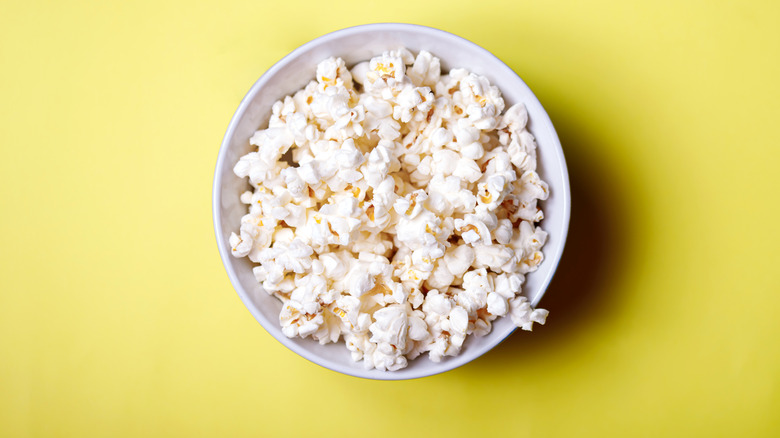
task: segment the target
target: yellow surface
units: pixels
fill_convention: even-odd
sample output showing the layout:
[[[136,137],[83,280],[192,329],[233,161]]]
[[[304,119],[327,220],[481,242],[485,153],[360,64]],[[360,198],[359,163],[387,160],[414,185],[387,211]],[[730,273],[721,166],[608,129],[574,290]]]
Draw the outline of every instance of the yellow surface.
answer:
[[[780,179],[780,7],[777,2],[541,2],[480,1],[466,8],[449,1],[333,2],[170,2],[5,2],[0,15],[0,194],[2,198],[0,273],[0,436],[236,436],[522,436],[780,436],[780,236],[777,225]],[[483,358],[446,374],[408,382],[376,382],[338,375],[298,357],[268,335],[238,300],[221,265],[213,236],[210,203],[213,168],[223,133],[242,96],[263,71],[296,46],[327,32],[355,24],[402,20],[454,31],[496,53],[524,78],[546,107],[558,129],[570,167],[574,201],[570,242],[557,277],[541,304],[552,311],[547,325],[531,333],[517,333]]]

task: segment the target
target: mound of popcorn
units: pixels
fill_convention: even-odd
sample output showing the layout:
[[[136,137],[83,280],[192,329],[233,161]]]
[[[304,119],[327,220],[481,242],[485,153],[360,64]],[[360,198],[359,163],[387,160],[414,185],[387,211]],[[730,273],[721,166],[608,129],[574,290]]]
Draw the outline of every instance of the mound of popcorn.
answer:
[[[343,339],[354,361],[362,361],[365,368],[392,371],[406,367],[409,361],[426,352],[433,362],[459,353],[467,335],[486,336],[496,318],[507,316],[521,329],[530,330],[534,322],[544,324],[548,311],[534,308],[520,293],[526,274],[538,268],[547,234],[536,225],[544,216],[537,203],[548,198],[549,188],[536,172],[536,143],[526,128],[528,116],[523,103],[506,108],[499,90],[484,77],[457,67],[442,75],[440,60],[424,50],[416,55],[401,48],[348,68],[341,58],[329,58],[317,64],[315,81],[273,105],[268,128],[257,131],[249,142],[258,149],[240,158],[233,171],[240,177],[247,177],[253,189],[240,195],[249,210],[229,240],[233,255],[256,262],[253,273],[264,290],[281,300],[280,324],[286,337],[310,337],[324,344]]]

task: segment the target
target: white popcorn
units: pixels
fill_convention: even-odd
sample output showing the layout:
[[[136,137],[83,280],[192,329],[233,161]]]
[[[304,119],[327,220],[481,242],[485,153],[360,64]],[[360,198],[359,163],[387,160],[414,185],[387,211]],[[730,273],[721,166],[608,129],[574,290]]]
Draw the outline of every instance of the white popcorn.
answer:
[[[482,175],[482,172],[479,166],[474,159],[466,157],[461,157],[458,161],[453,171],[453,175],[471,183],[479,180]]]
[[[361,272],[357,269],[354,269],[347,278],[349,285],[349,294],[355,297],[359,297],[373,288],[375,280],[374,280],[373,276],[366,272]]]
[[[499,219],[496,227],[493,231],[493,236],[497,243],[504,245],[508,244],[512,237],[513,231],[513,225],[509,219]]]
[[[495,292],[489,292],[487,296],[487,311],[491,314],[497,316],[503,316],[507,313],[508,309],[508,303],[507,298]]]
[[[424,320],[424,319],[417,315],[412,315],[408,317],[408,327],[407,331],[409,339],[416,341],[424,341],[429,337],[429,333],[427,329],[427,325]],[[421,314],[423,312],[417,312]]]
[[[460,147],[460,152],[462,157],[472,160],[478,160],[483,157],[484,153],[484,149],[481,143],[477,142],[473,142]],[[473,179],[468,181],[473,182]]]
[[[453,139],[453,133],[449,130],[443,127],[440,127],[435,129],[431,135],[431,142],[433,147],[442,147],[449,144]],[[455,155],[453,159],[457,160],[457,155]]]
[[[511,139],[506,151],[510,155],[512,163],[521,171],[532,171],[536,170],[536,146],[533,136],[527,131],[523,131],[519,134],[511,133],[509,138]]]
[[[426,314],[426,319],[430,321],[436,322],[436,319],[441,319],[443,316],[448,315],[452,307],[451,299],[445,295],[438,293],[439,292],[434,290],[429,292],[422,307],[423,312]]]
[[[511,248],[503,245],[494,245],[474,244],[475,257],[474,266],[478,268],[489,268],[491,271],[500,273],[504,265],[512,259],[514,252]]]
[[[231,233],[231,235],[229,239],[229,243],[232,249],[234,256],[239,257],[243,257],[247,255],[252,248],[253,242],[251,239],[243,239],[235,233]]]
[[[454,224],[456,230],[458,231],[465,242],[470,244],[479,242],[485,245],[492,245],[492,240],[488,224],[475,214],[466,214],[463,219],[455,219]]]
[[[422,50],[419,53],[412,66],[407,73],[412,82],[413,83],[418,86],[427,86],[434,88],[441,75],[441,68],[439,59],[430,54],[429,52]]]
[[[401,305],[391,305],[378,310],[373,314],[375,321],[369,328],[372,334],[371,341],[377,343],[387,343],[398,349],[403,350],[405,347],[408,327],[406,309]]]
[[[438,289],[445,290],[452,284],[455,279],[455,275],[450,271],[446,263],[442,259],[438,260],[433,269],[430,276],[426,279],[425,284],[429,289]]]
[[[399,81],[403,81],[405,70],[405,64],[402,59],[402,58],[391,53],[386,53],[381,56],[373,58],[369,62],[369,69],[367,73],[367,78],[369,83],[383,80],[386,82],[390,80]]]
[[[413,112],[417,106],[424,101],[424,97],[417,87],[410,86],[405,88],[397,95],[397,105],[394,109],[393,118],[402,122],[407,123],[412,120]]]
[[[283,306],[280,315],[280,321],[283,333],[288,337],[292,337],[299,336],[304,338],[316,332],[324,321],[324,319],[321,313],[307,313],[302,308],[302,304],[292,300],[288,300]]]
[[[457,153],[448,149],[440,149],[432,153],[433,169],[434,173],[446,176],[453,174],[457,167],[459,157]]]
[[[499,129],[504,129],[510,132],[521,132],[526,126],[528,119],[527,109],[521,102],[512,106],[505,111],[501,119]],[[503,144],[507,144],[504,141]]]
[[[341,168],[351,169],[355,169],[365,161],[363,155],[355,146],[354,140],[350,138],[344,141],[334,157],[336,161]]]
[[[281,265],[284,270],[300,274],[306,272],[311,266],[312,261],[310,257],[313,252],[312,248],[307,245],[297,238],[287,245],[280,241],[275,241],[273,248],[278,249],[279,253],[275,258],[277,264]]]
[[[393,208],[399,215],[407,219],[413,219],[425,210],[423,206],[428,197],[427,193],[422,189],[411,193],[403,198],[398,198],[394,204]]]
[[[434,244],[416,249],[412,253],[412,263],[422,271],[429,272],[433,270],[435,262],[444,255],[443,245]]]
[[[524,330],[531,331],[534,322],[544,325],[549,312],[543,309],[533,309],[528,301],[526,297],[519,295],[509,300],[510,315],[514,324]]]
[[[413,219],[409,219],[407,215],[399,217],[395,230],[396,233],[395,238],[402,243],[411,249],[416,249],[425,246],[437,245],[436,233],[439,229],[439,224],[441,223],[441,219],[430,211],[424,208],[422,208],[420,213],[416,215]]]
[[[319,260],[322,264],[324,270],[324,274],[329,278],[342,278],[347,274],[347,270],[349,263],[342,258],[337,254],[331,253],[321,253],[319,256]]]
[[[489,334],[494,319],[508,315],[517,326],[530,331],[533,322],[544,324],[548,311],[533,308],[521,292],[524,275],[539,268],[547,235],[537,224],[544,216],[538,204],[549,196],[549,188],[536,172],[536,143],[528,128],[528,112],[521,102],[506,109],[500,91],[485,78],[458,67],[442,75],[440,60],[425,50],[416,55],[401,47],[348,68],[341,58],[328,58],[317,65],[315,79],[299,91],[273,104],[267,128],[256,131],[249,143],[258,148],[239,159],[233,173],[248,178],[252,188],[239,196],[248,209],[238,229],[228,237],[232,254],[256,262],[253,273],[263,288],[283,302],[279,321],[286,337],[310,337],[323,344],[343,340],[353,359],[369,369],[397,371],[423,353],[435,362],[458,354],[467,336]]]
[[[371,323],[369,314],[360,313],[361,302],[359,298],[348,295],[343,295],[338,297],[330,308],[331,313],[339,317],[342,323],[346,329],[347,333],[365,333],[368,329]]]
[[[472,270],[466,273],[463,277],[463,283],[462,285],[463,293],[457,294],[456,299],[460,305],[466,309],[471,315],[476,315],[477,310],[486,306],[488,293],[492,291],[491,279],[488,275],[486,268],[480,268],[482,269]]]
[[[475,259],[475,251],[470,245],[461,245],[459,246],[455,246],[448,249],[444,257],[444,261],[447,268],[455,277],[462,277],[471,266]]]

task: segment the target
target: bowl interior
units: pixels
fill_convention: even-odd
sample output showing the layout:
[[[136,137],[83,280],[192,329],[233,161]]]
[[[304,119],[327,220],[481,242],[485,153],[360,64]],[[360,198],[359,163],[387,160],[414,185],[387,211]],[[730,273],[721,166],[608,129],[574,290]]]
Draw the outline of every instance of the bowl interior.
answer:
[[[215,230],[221,256],[231,281],[245,305],[266,330],[286,346],[309,360],[336,371],[365,378],[394,380],[421,377],[449,370],[476,358],[496,345],[515,329],[508,317],[494,321],[492,333],[484,337],[469,336],[459,356],[449,358],[439,363],[432,362],[424,355],[410,362],[407,368],[394,372],[364,370],[361,363],[353,363],[343,342],[323,346],[310,339],[290,339],[282,334],[279,323],[280,302],[261,289],[252,273],[253,264],[246,258],[237,259],[230,255],[228,239],[248,210],[239,200],[239,195],[249,189],[248,182],[234,175],[232,169],[240,157],[251,150],[248,140],[257,129],[266,127],[272,104],[277,100],[300,89],[314,78],[317,63],[330,56],[342,57],[349,66],[377,55],[387,50],[405,47],[416,53],[424,49],[441,59],[443,71],[459,66],[485,76],[500,89],[508,106],[521,101],[526,105],[529,115],[529,129],[536,138],[538,146],[538,173],[550,186],[550,198],[541,204],[545,217],[540,226],[550,234],[543,250],[546,258],[537,271],[526,276],[523,293],[535,305],[539,302],[559,262],[568,229],[570,199],[567,169],[559,141],[548,116],[532,92],[512,70],[484,49],[459,37],[436,29],[406,24],[374,24],[345,29],[323,36],[298,48],[267,71],[254,85],[241,103],[228,128],[220,150],[215,174],[213,203]]]

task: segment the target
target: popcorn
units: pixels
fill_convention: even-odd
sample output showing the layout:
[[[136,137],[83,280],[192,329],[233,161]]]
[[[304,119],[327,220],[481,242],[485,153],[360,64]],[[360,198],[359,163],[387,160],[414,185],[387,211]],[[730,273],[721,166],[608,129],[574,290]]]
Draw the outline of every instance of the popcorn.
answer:
[[[440,174],[446,176],[453,174],[455,172],[459,157],[457,153],[448,149],[440,149],[432,153],[433,174]]]
[[[377,343],[386,343],[397,349],[403,350],[405,348],[408,328],[408,321],[406,312],[404,306],[400,305],[392,305],[376,311],[373,315],[375,321],[369,328],[372,334],[371,341]]]
[[[401,58],[390,53],[386,53],[382,55],[371,59],[369,63],[369,69],[366,75],[367,81],[365,85],[367,88],[370,84],[383,82],[387,84],[398,82],[403,80],[406,66]]]
[[[545,217],[537,204],[549,197],[549,188],[536,172],[536,143],[528,128],[528,110],[520,103],[507,108],[499,90],[485,78],[457,67],[442,75],[440,60],[425,50],[415,55],[402,47],[348,68],[341,58],[328,58],[317,65],[315,78],[302,89],[272,105],[268,126],[254,133],[249,143],[258,148],[237,160],[233,173],[249,180],[252,188],[239,196],[248,209],[237,230],[228,237],[232,253],[256,263],[252,273],[266,291],[281,300],[280,324],[286,337],[309,337],[323,344],[343,340],[354,361],[362,361],[364,368],[395,371],[423,353],[435,362],[459,353],[467,337],[489,334],[495,318],[507,316],[523,330],[545,322],[548,311],[533,308],[521,292],[526,274],[539,268],[547,235],[537,224]]]
[[[487,223],[475,214],[466,214],[463,219],[455,219],[454,224],[456,230],[460,233],[463,240],[468,244],[473,244],[478,242],[484,245],[492,245],[492,240],[490,230]]]
[[[424,209],[423,204],[428,197],[427,193],[421,189],[413,192],[402,198],[398,198],[394,204],[393,208],[398,214],[407,218],[412,219],[418,215]]]
[[[431,141],[433,147],[442,147],[449,144],[453,139],[453,133],[449,130],[442,127],[438,127],[431,135]],[[457,154],[454,158],[457,159]]]
[[[373,276],[366,272],[361,272],[354,268],[348,275],[347,280],[349,287],[348,293],[353,296],[358,298],[373,288],[375,283]]]
[[[495,272],[503,272],[502,266],[511,260],[514,254],[514,252],[509,247],[502,245],[491,245],[477,244],[474,245],[475,255],[475,260],[473,265],[478,268],[488,268]]]
[[[433,270],[435,262],[444,255],[443,245],[435,244],[419,248],[412,253],[412,263],[422,271],[429,272]]]
[[[459,246],[454,246],[449,248],[445,254],[444,258],[444,262],[449,272],[451,272],[456,277],[462,277],[473,263],[475,259],[475,252],[472,246],[465,245],[461,245]]]
[[[439,229],[439,225],[442,219],[429,210],[422,207],[420,212],[412,219],[405,215],[398,217],[395,229],[396,233],[396,240],[412,249],[416,249],[425,246],[437,245],[436,233]]]
[[[454,282],[455,276],[449,269],[446,264],[440,259],[434,266],[430,276],[425,280],[425,286],[431,289],[446,289]]]
[[[490,292],[487,296],[487,309],[488,313],[498,316],[503,316],[507,314],[508,308],[508,303],[507,298],[502,296],[495,292]]]
[[[470,183],[476,182],[482,176],[482,172],[479,166],[473,158],[461,156],[457,163],[453,172],[453,175],[461,178]]]
[[[513,231],[513,225],[509,219],[502,219],[497,221],[497,225],[493,232],[493,237],[497,243],[501,245],[505,245],[509,243],[512,237]]]
[[[509,300],[510,316],[515,325],[527,331],[531,331],[534,322],[544,325],[549,312],[543,309],[533,309],[528,301],[526,297],[519,295]]]
[[[299,309],[300,304],[292,301],[287,301],[283,306],[280,315],[280,323],[284,334],[289,337],[293,337],[298,336],[305,337],[315,332],[323,321],[321,315],[315,316],[306,315]]]
[[[407,72],[409,78],[411,79],[412,83],[418,86],[426,86],[434,88],[441,75],[441,68],[439,59],[435,57],[429,52],[422,50],[415,59],[413,65]]]

